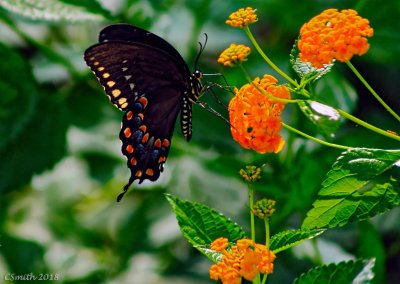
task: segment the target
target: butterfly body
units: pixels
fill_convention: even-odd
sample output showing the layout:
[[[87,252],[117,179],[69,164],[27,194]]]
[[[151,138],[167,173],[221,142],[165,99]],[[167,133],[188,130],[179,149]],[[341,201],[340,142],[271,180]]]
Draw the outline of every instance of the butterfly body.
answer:
[[[146,179],[153,181],[158,179],[168,155],[175,123],[179,112],[181,112],[181,129],[186,140],[190,140],[192,132],[191,123],[192,103],[197,101],[202,89],[200,81],[201,73],[197,71],[192,74],[180,54],[167,42],[161,38],[149,32],[134,26],[123,24],[107,26],[100,32],[99,43],[87,49],[84,56],[85,61],[95,74],[110,100],[115,106],[124,112],[121,130],[119,136],[122,142],[122,153],[126,156],[128,167],[131,171],[131,176],[118,200],[122,197],[133,181],[138,180],[140,184]]]

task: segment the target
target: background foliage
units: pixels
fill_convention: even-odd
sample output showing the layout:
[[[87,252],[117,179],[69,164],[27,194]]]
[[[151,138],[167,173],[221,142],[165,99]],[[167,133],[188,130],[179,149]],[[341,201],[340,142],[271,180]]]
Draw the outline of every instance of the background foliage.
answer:
[[[223,24],[232,11],[245,6],[256,8],[260,20],[251,28],[266,52],[280,66],[288,69],[290,51],[302,24],[326,8],[356,8],[361,16],[369,19],[375,31],[370,52],[352,61],[372,85],[396,111],[400,111],[397,87],[400,74],[400,31],[397,27],[400,5],[398,1],[386,1],[384,6],[380,1],[300,1],[287,0],[247,1],[110,1],[46,0],[22,1],[0,0],[0,279],[9,274],[38,273],[60,274],[60,283],[209,283],[208,268],[211,262],[190,247],[179,231],[175,217],[162,193],[171,193],[182,198],[208,204],[245,227],[247,223],[246,189],[237,172],[248,163],[266,163],[262,180],[256,187],[257,191],[277,199],[277,213],[272,220],[271,232],[299,227],[329,169],[340,151],[312,143],[290,133],[284,133],[287,142],[286,149],[278,155],[259,155],[241,148],[232,141],[228,126],[221,120],[200,108],[194,107],[194,135],[189,145],[176,130],[166,169],[158,182],[135,186],[118,205],[114,200],[129,177],[129,172],[120,151],[119,130],[122,114],[110,104],[102,89],[84,64],[82,56],[85,49],[96,42],[98,31],[108,24],[120,22],[132,23],[160,35],[172,43],[192,67],[198,48],[197,42],[204,40],[203,32],[209,35],[207,47],[199,63],[204,73],[224,72],[231,85],[239,86],[246,82],[239,70],[222,68],[215,63],[219,53],[231,42],[250,44],[242,33]],[[326,233],[317,240],[322,258],[326,263],[346,261],[356,257],[376,257],[376,283],[398,283],[400,260],[400,210],[397,208],[368,222],[355,223]],[[318,82],[317,88],[322,101],[341,108],[385,129],[399,131],[391,118],[367,93],[345,67],[337,64],[332,72]],[[279,255],[274,273],[269,279],[270,283],[292,283],[293,279],[313,266],[316,258],[309,242]],[[369,133],[353,124],[344,122],[333,141],[353,146],[388,148],[398,147],[395,143]],[[318,132],[298,109],[288,106],[284,121],[309,133]],[[255,77],[270,71],[255,52],[246,64]],[[226,111],[210,97],[202,98],[226,116]],[[227,103],[230,98],[229,93],[219,92],[219,97]]]

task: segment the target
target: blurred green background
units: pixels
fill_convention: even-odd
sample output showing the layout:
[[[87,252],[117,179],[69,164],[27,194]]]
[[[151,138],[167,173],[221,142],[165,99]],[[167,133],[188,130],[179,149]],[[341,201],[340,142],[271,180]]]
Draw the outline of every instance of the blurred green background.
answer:
[[[215,63],[219,53],[232,42],[250,44],[242,31],[231,28],[224,23],[230,13],[242,7],[250,6],[256,9],[260,20],[251,28],[262,47],[274,62],[289,73],[289,53],[302,24],[326,8],[355,8],[361,16],[369,19],[375,31],[370,50],[367,54],[352,61],[369,82],[395,110],[399,112],[398,81],[400,74],[400,1],[385,1],[316,0],[310,1],[278,0],[252,1],[163,1],[105,0],[97,2],[90,0],[44,0],[22,1],[0,0],[0,284],[13,275],[46,273],[59,276],[59,283],[212,283],[208,276],[209,261],[190,246],[181,235],[174,216],[162,194],[167,192],[189,200],[201,202],[222,212],[248,229],[248,211],[246,187],[237,172],[248,163],[266,163],[262,180],[256,187],[260,195],[277,199],[277,212],[271,223],[272,233],[291,228],[299,228],[328,170],[340,152],[305,140],[290,133],[282,132],[288,144],[279,155],[258,155],[249,150],[244,150],[233,141],[227,123],[194,105],[192,141],[186,143],[177,127],[164,173],[157,182],[134,185],[120,203],[114,201],[129,177],[118,137],[122,113],[112,106],[95,78],[83,62],[83,51],[97,41],[98,31],[108,24],[122,22],[131,23],[160,35],[176,47],[192,68],[198,49],[198,41],[204,42],[204,32],[210,38],[198,65],[204,73],[223,72],[231,85],[240,86],[246,81],[238,69],[224,69]],[[396,208],[368,222],[357,223],[325,233],[317,240],[323,260],[327,263],[362,257],[377,257],[376,269],[377,283],[400,283],[400,209]],[[337,64],[331,73],[319,81],[315,88],[321,101],[344,109],[382,128],[400,132],[398,126],[343,65]],[[278,255],[274,274],[267,279],[272,283],[292,283],[293,279],[315,265],[315,253],[310,242]],[[345,121],[332,141],[352,146],[398,148],[395,143]],[[283,121],[316,136],[319,132],[295,106],[287,106]],[[270,72],[276,76],[254,51],[245,65],[254,77]],[[226,116],[228,112],[209,95],[202,99]],[[217,91],[219,98],[227,104],[232,95],[223,91]]]

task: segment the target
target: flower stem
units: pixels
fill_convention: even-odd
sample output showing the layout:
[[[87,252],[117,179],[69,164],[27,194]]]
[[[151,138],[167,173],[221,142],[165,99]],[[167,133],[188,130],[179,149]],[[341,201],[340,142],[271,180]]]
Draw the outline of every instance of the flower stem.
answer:
[[[269,218],[266,218],[264,219],[265,231],[266,238],[265,243],[266,246],[269,250],[270,242],[270,231],[269,222]]]
[[[270,233],[269,218],[266,218],[264,219],[265,231],[266,238],[265,243],[266,246],[269,250],[270,244]],[[266,281],[268,277],[268,274],[264,274],[262,280],[261,284],[265,284]]]
[[[391,138],[395,140],[400,141],[400,136],[393,134],[374,126],[362,120],[357,118],[350,114],[340,109],[337,109],[337,110],[340,114],[341,115],[349,120],[350,120],[372,131],[380,134],[389,138]]]
[[[350,61],[346,61],[346,63],[347,65],[358,78],[370,92],[386,110],[394,117],[399,121],[400,121],[400,116],[383,101],[383,100],[374,90],[362,76]]]
[[[250,217],[251,234],[251,238],[255,243],[255,223],[253,211],[254,195],[254,188],[253,184],[249,183],[248,182],[249,199]]]
[[[317,138],[307,134],[301,131],[286,124],[282,122],[282,126],[289,130],[306,138],[314,141],[323,145],[335,148],[347,150],[351,148],[352,147],[337,144],[331,143]]]
[[[297,103],[303,100],[294,100],[281,98],[273,96],[257,86],[258,85],[254,84],[252,80],[244,66],[242,64],[238,65],[240,66],[248,82],[251,84],[260,92],[265,96],[270,99],[276,101],[284,103]]]
[[[268,56],[266,55],[258,44],[256,40],[250,30],[248,26],[244,27],[245,34],[249,37],[249,38],[252,43],[258,52],[267,63],[279,74],[289,82],[292,84],[297,86],[297,82],[295,81],[289,76],[284,72],[270,60]]]
[[[253,211],[254,197],[254,188],[253,184],[249,183],[248,182],[249,199],[250,217],[251,234],[251,238],[254,243],[255,241],[255,223]],[[260,284],[260,276],[258,273],[257,275],[252,282],[254,284]]]
[[[315,261],[318,265],[322,265],[323,263],[323,262],[320,250],[318,245],[317,240],[318,239],[314,238],[311,240],[311,244],[314,250],[315,254]]]

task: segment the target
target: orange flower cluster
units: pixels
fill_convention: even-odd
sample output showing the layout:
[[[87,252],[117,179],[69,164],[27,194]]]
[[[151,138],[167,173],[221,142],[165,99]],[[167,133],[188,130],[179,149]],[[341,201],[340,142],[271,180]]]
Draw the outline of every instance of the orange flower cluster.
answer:
[[[373,30],[369,25],[369,21],[359,16],[357,12],[351,9],[339,11],[336,9],[327,9],[303,25],[300,31],[300,40],[298,41],[299,55],[300,59],[304,62],[310,62],[314,68],[321,68],[325,64],[331,64],[335,58],[343,63],[349,60],[356,54],[361,56],[368,51],[369,45],[366,37],[371,37],[373,34]]]
[[[236,65],[240,64],[247,59],[247,57],[250,53],[250,47],[246,46],[242,44],[237,45],[232,43],[229,47],[222,52],[217,61],[223,65],[226,66],[232,67]]]
[[[279,114],[284,110],[285,103],[272,100],[261,93],[254,85],[263,90],[267,93],[274,97],[286,99],[290,99],[290,94],[287,88],[283,85],[277,86],[277,79],[269,75],[265,75],[262,79],[257,78],[253,80],[253,84],[247,84],[243,86],[237,91],[235,96],[230,102],[228,107],[230,119],[232,136],[241,146],[247,149],[251,148],[259,153],[263,153],[272,152],[277,153],[282,149],[285,142],[279,133],[282,127],[282,122]]]
[[[252,281],[258,273],[267,274],[271,274],[273,271],[273,262],[276,257],[274,253],[268,249],[265,245],[257,244],[249,239],[241,239],[237,240],[236,245],[231,246],[230,249],[226,250],[228,243],[228,239],[224,238],[218,238],[211,244],[210,248],[222,253],[222,260],[216,264],[212,265],[209,271],[211,280],[221,280],[223,284],[241,284],[241,276],[247,280]],[[216,247],[221,248],[220,250],[215,249]],[[218,242],[218,246],[214,244]]]
[[[254,9],[250,7],[246,7],[248,8],[241,8],[237,11],[231,14],[226,22],[226,24],[230,25],[231,27],[235,27],[242,28],[257,21],[257,16]]]

